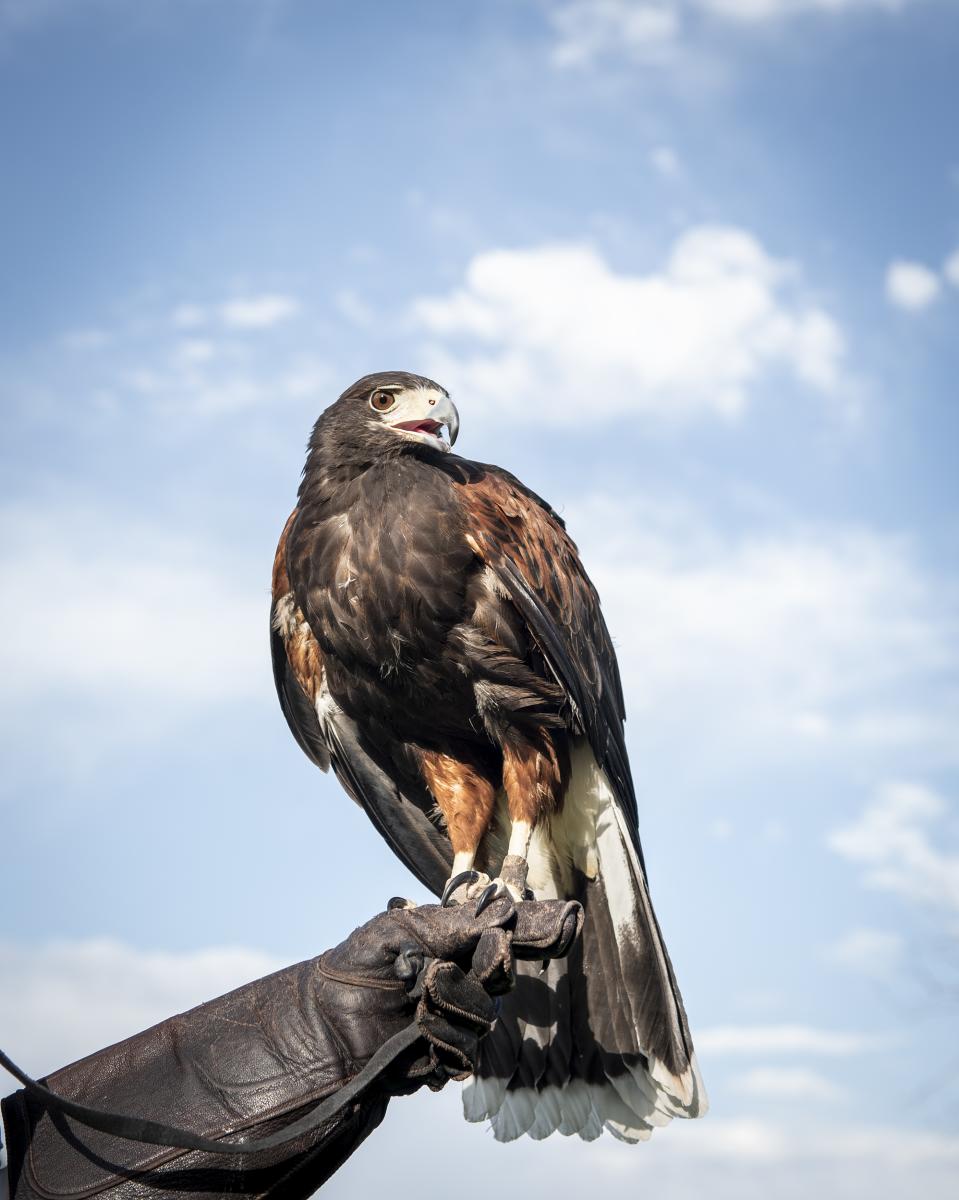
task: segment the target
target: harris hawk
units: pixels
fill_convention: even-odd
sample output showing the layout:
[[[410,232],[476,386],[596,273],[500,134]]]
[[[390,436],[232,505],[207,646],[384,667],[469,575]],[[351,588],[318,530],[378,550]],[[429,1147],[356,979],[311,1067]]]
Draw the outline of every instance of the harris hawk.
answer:
[[[297,506],[284,526],[274,561],[271,627],[275,681],[283,712],[300,747],[320,768],[332,770],[414,876],[445,901],[485,904],[498,894],[577,899],[585,908],[584,932],[568,958],[544,964],[517,963],[517,985],[507,996],[463,1097],[468,1120],[489,1120],[499,1141],[558,1132],[594,1139],[605,1128],[624,1141],[641,1141],[674,1116],[699,1117],[707,1104],[675,975],[651,904],[638,832],[636,801],[624,739],[624,702],[616,658],[595,590],[562,521],[548,504],[506,471],[451,454],[460,420],[447,391],[430,379],[401,371],[365,375],[323,412],[312,430]]]

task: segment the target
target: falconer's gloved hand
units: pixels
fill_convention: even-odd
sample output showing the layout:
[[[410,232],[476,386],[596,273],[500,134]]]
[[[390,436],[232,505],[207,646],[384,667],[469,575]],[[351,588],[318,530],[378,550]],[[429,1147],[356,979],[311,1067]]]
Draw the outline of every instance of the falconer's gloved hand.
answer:
[[[476,918],[472,905],[455,906],[393,907],[353,933],[343,944],[318,959],[326,1010],[332,1011],[356,1061],[366,1061],[379,1045],[414,1017],[424,1040],[390,1072],[388,1086],[393,1094],[409,1093],[424,1083],[436,1091],[450,1078],[465,1078],[475,1067],[478,1042],[492,1028],[496,1010],[493,998],[513,987],[513,958],[540,959],[565,956],[580,930],[583,918],[579,904],[566,901],[525,902],[518,905],[503,897]]]
[[[494,1024],[495,996],[512,986],[513,957],[541,959],[565,955],[582,927],[582,909],[572,901],[513,902],[503,897],[476,917],[472,907],[395,907],[371,920],[332,951],[236,990],[46,1077],[50,1091],[91,1107],[184,1128],[208,1138],[253,1141],[277,1133],[348,1084],[387,1041],[415,1021],[420,1037],[329,1121],[273,1148],[246,1155],[150,1145],[95,1131],[51,1111],[21,1090],[3,1101],[12,1200],[57,1196],[59,1200],[98,1196],[108,1200],[145,1200],[173,1193],[183,1200],[223,1196],[310,1197],[382,1120],[390,1097],[467,1075],[475,1064],[478,1042]]]

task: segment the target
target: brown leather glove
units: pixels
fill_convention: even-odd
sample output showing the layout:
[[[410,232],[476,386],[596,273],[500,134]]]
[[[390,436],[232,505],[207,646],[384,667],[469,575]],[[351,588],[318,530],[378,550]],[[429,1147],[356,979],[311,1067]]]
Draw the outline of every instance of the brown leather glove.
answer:
[[[512,985],[512,957],[543,958],[565,955],[582,926],[582,910],[571,902],[526,902],[517,906],[503,898],[475,918],[473,906],[394,908],[361,927],[331,952],[248,985],[56,1072],[45,1080],[51,1091],[89,1106],[178,1126],[212,1139],[259,1140],[290,1125],[353,1078],[385,1042],[415,1020],[421,1038],[330,1121],[274,1148],[246,1156],[146,1145],[88,1129],[18,1092],[2,1102],[10,1150],[10,1199],[107,1197],[111,1200],[149,1200],[171,1192],[184,1200],[233,1195],[294,1199],[311,1195],[382,1120],[389,1098],[470,1073],[480,1038],[493,1026],[495,996]]]
[[[515,904],[503,898],[477,918],[471,906],[395,907],[354,932],[343,944],[319,958],[319,993],[358,1063],[364,1062],[385,1040],[415,1017],[424,1042],[390,1071],[386,1085],[393,1094],[412,1092],[424,1083],[436,1090],[450,1078],[465,1078],[474,1069],[479,1039],[492,1029],[496,1008],[492,999],[513,987],[512,958],[560,957],[566,954],[583,923],[579,905],[564,901]]]

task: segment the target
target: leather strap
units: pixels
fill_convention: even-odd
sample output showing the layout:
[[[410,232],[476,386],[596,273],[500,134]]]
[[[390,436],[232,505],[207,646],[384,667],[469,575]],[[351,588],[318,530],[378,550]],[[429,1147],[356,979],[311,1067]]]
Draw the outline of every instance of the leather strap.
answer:
[[[277,1148],[324,1124],[358,1096],[401,1054],[421,1038],[422,1034],[415,1021],[385,1042],[351,1080],[296,1121],[271,1135],[254,1141],[230,1142],[209,1139],[174,1126],[104,1111],[71,1101],[51,1091],[30,1077],[0,1049],[0,1064],[22,1084],[28,1094],[48,1108],[62,1113],[89,1127],[127,1140],[173,1148],[224,1154],[253,1154]]]

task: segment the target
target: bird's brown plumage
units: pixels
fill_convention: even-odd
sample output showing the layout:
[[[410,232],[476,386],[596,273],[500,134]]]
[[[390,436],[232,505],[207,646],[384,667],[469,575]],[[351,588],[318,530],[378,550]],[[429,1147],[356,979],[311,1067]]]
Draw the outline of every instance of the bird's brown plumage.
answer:
[[[648,1103],[692,1115],[701,1108],[685,1015],[648,898],[637,827],[636,803],[623,734],[624,703],[617,662],[596,594],[563,523],[550,506],[504,470],[455,457],[428,437],[411,442],[370,414],[369,398],[387,384],[404,396],[446,397],[436,383],[400,373],[362,379],[322,415],[313,432],[299,500],[282,533],[274,567],[273,609],[274,669],[283,710],[301,747],[322,767],[332,764],[342,782],[413,872],[437,894],[449,874],[452,852],[477,851],[477,863],[494,875],[504,848],[497,827],[497,795],[503,795],[509,820],[533,824],[563,886],[588,904],[581,962],[538,985],[520,982],[487,1053],[488,1070],[514,1092],[548,1097],[550,1087],[577,1080],[588,1088],[615,1084],[598,1120],[627,1137],[653,1123],[638,1093],[672,1085],[673,1099]],[[613,838],[618,865],[591,869],[582,831],[587,793],[570,782],[584,753],[591,757],[622,833]],[[548,1008],[554,1032],[536,1052],[524,1049],[543,986],[565,1000]],[[658,1062],[675,1084],[649,1084]],[[626,1076],[640,1078],[639,1092],[623,1097]],[[597,1012],[603,997],[613,997],[613,1012]],[[602,818],[608,848],[611,817]]]

